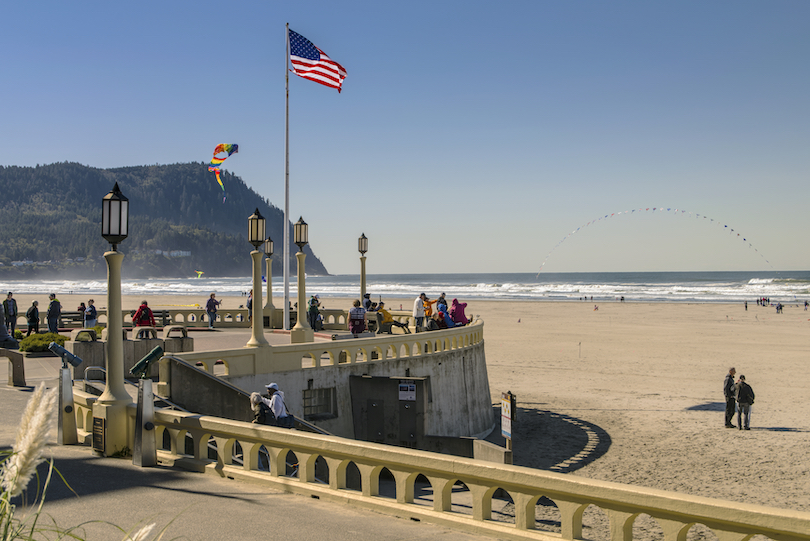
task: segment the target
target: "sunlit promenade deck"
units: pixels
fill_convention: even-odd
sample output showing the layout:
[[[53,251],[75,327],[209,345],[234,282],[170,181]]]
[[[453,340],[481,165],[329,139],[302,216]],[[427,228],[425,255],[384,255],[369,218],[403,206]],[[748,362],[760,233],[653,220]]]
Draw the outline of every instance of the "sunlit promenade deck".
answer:
[[[63,446],[55,444],[57,436],[54,428],[48,452],[53,454],[56,466],[78,495],[72,494],[58,477],[52,481],[47,494],[44,512],[64,528],[90,521],[106,521],[126,529],[155,522],[159,528],[172,522],[164,539],[220,540],[225,539],[271,539],[322,540],[378,539],[383,540],[424,539],[467,540],[488,538],[454,531],[427,523],[398,518],[293,494],[270,490],[258,485],[165,467],[143,468],[133,466],[131,459],[100,458],[93,455],[89,446]],[[14,388],[3,384],[0,393],[4,414],[0,420],[0,446],[7,449],[12,444],[20,417],[30,394],[31,388]],[[229,329],[215,332],[204,331],[194,332],[195,350],[242,347],[250,337],[250,329]],[[57,372],[61,362],[56,358],[42,358],[26,362],[26,380],[30,387],[44,381],[49,386],[57,385]],[[124,534],[107,525],[90,523],[84,527],[88,539],[105,540],[124,539]],[[288,335],[266,333],[270,344],[289,344]],[[50,525],[46,516],[39,520],[43,527]],[[5,359],[0,362],[0,370],[7,371]]]

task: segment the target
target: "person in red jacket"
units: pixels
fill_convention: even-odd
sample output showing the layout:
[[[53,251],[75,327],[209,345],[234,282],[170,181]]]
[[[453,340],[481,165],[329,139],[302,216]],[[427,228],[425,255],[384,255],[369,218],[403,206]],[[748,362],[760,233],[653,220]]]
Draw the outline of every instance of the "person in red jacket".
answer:
[[[140,306],[133,317],[133,322],[134,326],[148,326],[155,327],[155,321],[151,309],[149,308],[146,300],[143,300]]]

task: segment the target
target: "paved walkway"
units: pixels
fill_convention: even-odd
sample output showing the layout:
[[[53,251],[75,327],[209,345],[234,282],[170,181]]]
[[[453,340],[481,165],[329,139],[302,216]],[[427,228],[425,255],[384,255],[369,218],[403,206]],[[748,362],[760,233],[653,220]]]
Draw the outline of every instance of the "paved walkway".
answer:
[[[90,523],[83,526],[85,538],[96,540],[122,540],[125,535],[110,524],[129,529],[154,522],[160,527],[169,525],[165,539],[216,540],[283,539],[293,541],[353,540],[358,539],[389,540],[440,539],[451,541],[488,539],[420,522],[397,518],[330,502],[274,491],[258,485],[164,467],[140,468],[132,465],[131,460],[95,457],[88,446],[57,446],[54,428],[48,452],[52,454],[56,466],[78,496],[72,493],[58,477],[50,483],[40,524],[45,527],[50,519],[43,521],[47,514],[62,527],[71,527],[91,521],[104,521],[108,523]],[[7,448],[13,443],[18,422],[32,389],[8,387],[0,384],[0,401],[3,411],[0,421],[0,447]],[[251,336],[247,329],[191,333],[195,340],[195,350],[242,347]],[[33,386],[44,380],[49,387],[57,384],[58,359],[45,358],[26,363],[27,384]],[[268,335],[274,343],[289,343],[287,335]],[[0,371],[7,372],[7,362],[4,358],[0,360]],[[43,480],[46,469],[40,468]]]

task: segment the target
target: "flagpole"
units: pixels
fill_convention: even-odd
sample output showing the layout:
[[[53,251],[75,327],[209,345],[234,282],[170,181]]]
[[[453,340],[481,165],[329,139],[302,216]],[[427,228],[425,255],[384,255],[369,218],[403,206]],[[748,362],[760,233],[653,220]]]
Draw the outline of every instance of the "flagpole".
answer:
[[[287,22],[285,33],[286,40],[285,49],[285,92],[286,96],[285,109],[285,199],[283,232],[283,263],[284,301],[283,329],[290,330],[289,277],[289,197],[289,60],[290,56],[289,43],[289,25]]]

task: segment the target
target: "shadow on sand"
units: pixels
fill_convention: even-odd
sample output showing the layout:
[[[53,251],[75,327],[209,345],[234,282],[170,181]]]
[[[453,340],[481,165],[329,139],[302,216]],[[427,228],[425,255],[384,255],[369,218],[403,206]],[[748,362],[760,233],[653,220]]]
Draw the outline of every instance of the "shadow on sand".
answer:
[[[572,472],[585,466],[605,454],[611,445],[611,439],[607,432],[599,426],[574,417],[543,409],[518,408],[513,428],[513,464],[522,466],[564,473]]]

